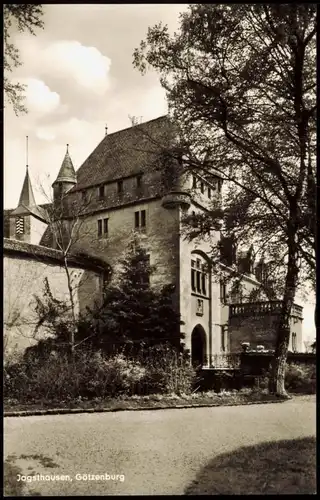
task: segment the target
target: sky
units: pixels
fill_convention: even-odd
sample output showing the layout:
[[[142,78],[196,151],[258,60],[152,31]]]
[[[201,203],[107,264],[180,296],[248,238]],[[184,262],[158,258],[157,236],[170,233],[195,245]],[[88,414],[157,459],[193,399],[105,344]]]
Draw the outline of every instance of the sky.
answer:
[[[57,175],[66,151],[66,144],[69,144],[69,152],[77,170],[104,137],[106,125],[109,133],[131,126],[130,116],[137,116],[144,122],[167,113],[166,99],[157,74],[150,70],[143,76],[133,66],[133,51],[146,36],[148,28],[160,22],[167,24],[172,33],[179,27],[179,13],[187,8],[187,4],[82,4],[78,5],[66,4],[60,5],[43,5],[45,30],[36,30],[36,36],[26,33],[12,32],[12,41],[19,48],[22,65],[11,74],[14,80],[26,84],[26,103],[28,114],[17,117],[9,106],[5,108],[4,125],[4,208],[13,208],[17,206],[26,168],[26,136],[28,136],[28,159],[29,171],[37,203],[44,203],[51,198],[50,187]],[[301,299],[299,303],[304,306],[304,338],[313,340],[315,336],[314,319],[314,298],[307,302]]]

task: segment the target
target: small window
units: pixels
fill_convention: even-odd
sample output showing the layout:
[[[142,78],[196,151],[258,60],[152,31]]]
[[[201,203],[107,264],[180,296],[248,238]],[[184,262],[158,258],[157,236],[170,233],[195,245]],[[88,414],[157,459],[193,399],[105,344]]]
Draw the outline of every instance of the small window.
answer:
[[[104,198],[104,190],[105,192],[104,186],[99,186],[99,197],[100,199]]]
[[[201,274],[198,270],[196,273],[196,291],[199,293],[201,293]]]
[[[102,219],[98,220],[98,237],[101,237],[102,235],[102,220],[100,220]]]
[[[140,189],[142,186],[142,175],[138,175],[136,179],[137,184],[137,188]]]
[[[195,190],[197,186],[197,181],[196,176],[193,175],[193,182],[192,186]]]
[[[146,227],[146,210],[141,210],[143,211],[136,211],[135,214],[135,228],[137,229]]]
[[[204,272],[202,275],[202,292],[205,296],[206,294],[206,275]]]
[[[208,197],[210,200],[211,196],[211,189],[212,188],[208,187]]]
[[[226,283],[223,281],[221,281],[220,284],[220,299],[222,303],[225,303],[227,298],[226,287]]]
[[[195,269],[191,269],[191,288],[194,293],[196,290],[196,273]]]
[[[104,218],[106,219],[103,219],[103,229],[104,235],[108,235],[108,218]]]
[[[226,351],[226,337],[227,327],[225,326],[221,326],[221,351],[224,352]]]
[[[121,180],[122,181],[118,181],[117,186],[118,194],[122,194],[123,192],[123,181]]]
[[[16,234],[24,234],[25,230],[24,219],[24,217],[17,217],[16,220]]]
[[[191,226],[194,228],[198,227],[197,226],[196,215],[195,211],[192,211],[192,215]]]
[[[296,333],[292,333],[292,351],[295,352],[297,351],[297,335]]]
[[[200,186],[201,188],[201,193],[204,194],[204,184],[202,181]]]
[[[135,214],[135,228],[139,228],[140,224],[140,219],[139,215],[140,215],[139,211],[136,211]]]
[[[147,211],[143,210],[141,212],[141,227],[144,227],[142,228],[146,227],[146,212]]]

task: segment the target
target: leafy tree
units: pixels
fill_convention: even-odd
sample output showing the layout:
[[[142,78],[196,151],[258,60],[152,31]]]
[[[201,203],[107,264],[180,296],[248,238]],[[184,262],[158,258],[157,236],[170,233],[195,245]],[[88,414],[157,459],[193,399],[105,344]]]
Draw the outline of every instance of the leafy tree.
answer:
[[[300,281],[305,277],[314,282],[316,221],[315,208],[315,122],[316,100],[315,60],[316,4],[224,5],[198,4],[189,6],[188,11],[180,16],[180,30],[171,37],[167,27],[159,24],[148,30],[147,38],[134,53],[134,65],[144,73],[149,65],[160,73],[162,86],[166,89],[171,114],[180,134],[180,152],[185,168],[210,179],[215,172],[227,181],[224,197],[224,206],[216,205],[205,217],[197,235],[217,228],[217,220],[225,234],[235,236],[238,242],[257,242],[269,259],[278,264],[274,272],[283,305],[278,331],[270,388],[276,394],[285,395],[284,380],[286,361],[290,335],[290,313]]]
[[[20,113],[26,113],[27,110],[23,103],[24,97],[23,93],[25,86],[19,83],[13,83],[10,79],[8,74],[15,68],[22,64],[20,60],[19,51],[10,40],[12,26],[15,24],[20,32],[28,31],[35,36],[35,29],[45,27],[42,18],[43,12],[41,4],[4,4],[3,8],[4,28],[4,89],[6,97],[17,115]]]

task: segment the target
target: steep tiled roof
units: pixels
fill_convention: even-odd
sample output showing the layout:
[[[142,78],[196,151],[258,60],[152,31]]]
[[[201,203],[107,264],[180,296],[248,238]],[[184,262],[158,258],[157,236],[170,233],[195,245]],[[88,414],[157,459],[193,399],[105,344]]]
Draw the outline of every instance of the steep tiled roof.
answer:
[[[77,184],[72,191],[89,187],[144,172],[150,168],[155,161],[157,155],[168,142],[170,135],[170,123],[167,116],[163,116],[156,119],[110,134],[105,137],[82,165],[77,172]]]
[[[58,182],[69,182],[76,183],[76,175],[75,171],[68,149],[68,144],[67,146],[67,150],[63,161],[56,180],[55,183]]]

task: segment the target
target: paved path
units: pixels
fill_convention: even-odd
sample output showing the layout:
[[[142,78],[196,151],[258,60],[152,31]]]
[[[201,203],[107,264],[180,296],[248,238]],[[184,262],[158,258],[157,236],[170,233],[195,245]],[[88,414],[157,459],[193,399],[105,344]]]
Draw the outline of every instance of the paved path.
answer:
[[[297,399],[279,404],[155,411],[121,412],[111,413],[22,417],[18,418],[5,418],[5,457],[13,454],[17,457],[14,462],[26,474],[70,475],[70,481],[47,481],[27,483],[25,488],[47,495],[75,495],[162,494],[183,494],[186,487],[195,477],[201,467],[207,464],[216,455],[234,450],[240,447],[267,441],[295,438],[316,435],[316,410],[315,397]],[[76,480],[76,474],[105,474],[125,475],[124,481]]]

